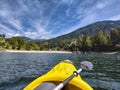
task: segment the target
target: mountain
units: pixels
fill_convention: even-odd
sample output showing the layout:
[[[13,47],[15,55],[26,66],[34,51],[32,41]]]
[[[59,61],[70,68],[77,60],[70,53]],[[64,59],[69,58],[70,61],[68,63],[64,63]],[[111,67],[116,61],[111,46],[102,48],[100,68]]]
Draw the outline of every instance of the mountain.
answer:
[[[27,37],[19,36],[19,37],[24,39],[26,42],[33,41],[33,39]]]
[[[113,38],[108,38],[106,34],[105,33],[110,34],[111,31],[114,30],[113,33],[114,31],[118,33],[119,33],[120,31],[120,29],[117,28],[120,28],[120,20],[117,21],[102,21],[94,23],[78,29],[72,32],[65,35],[60,36],[52,39],[46,40],[45,41],[38,43],[41,45],[39,45],[41,50],[66,50],[75,51],[79,51],[79,50],[84,52],[86,51],[90,51],[88,50],[93,51],[119,51],[120,49],[119,36],[120,38],[119,34],[117,35],[116,33],[111,35],[113,36],[111,37],[115,37]],[[97,35],[98,31],[99,32],[101,31],[105,31],[104,35],[101,33],[100,32],[100,37],[96,39],[95,39],[96,37],[91,38],[92,39],[91,41],[90,39],[91,35],[92,37],[93,35]],[[81,38],[82,40],[82,42],[78,40],[79,37],[84,35],[88,35],[90,36],[90,37],[86,37]],[[93,40],[95,42],[92,42],[92,41]],[[102,35],[102,39],[101,37]]]
[[[46,40],[48,39],[32,39],[36,42],[41,42]]]
[[[98,33],[100,31],[105,31],[109,33],[110,31],[115,29],[119,27],[120,27],[120,20],[116,21],[110,21],[106,20],[108,21],[102,21],[94,23],[84,27],[78,29],[72,32],[65,35],[60,36],[56,38],[53,39],[69,39],[76,38],[82,35],[92,35]]]
[[[27,42],[33,41],[38,42],[45,41],[47,39],[33,39],[26,37],[20,36],[18,36],[22,38]]]

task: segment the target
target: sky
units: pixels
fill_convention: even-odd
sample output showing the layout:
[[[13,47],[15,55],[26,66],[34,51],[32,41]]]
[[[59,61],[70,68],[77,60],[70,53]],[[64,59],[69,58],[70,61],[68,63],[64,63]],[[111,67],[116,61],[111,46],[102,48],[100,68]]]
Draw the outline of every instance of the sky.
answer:
[[[69,33],[77,29],[90,24],[98,21],[109,20],[120,20],[120,0],[0,0],[0,34],[4,34],[7,36],[5,37],[21,36],[28,37],[34,39],[48,39],[52,38]]]

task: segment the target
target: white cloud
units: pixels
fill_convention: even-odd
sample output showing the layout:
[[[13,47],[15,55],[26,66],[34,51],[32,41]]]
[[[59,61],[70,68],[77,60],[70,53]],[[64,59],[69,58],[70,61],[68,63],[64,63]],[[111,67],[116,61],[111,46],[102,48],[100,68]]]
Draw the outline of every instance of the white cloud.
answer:
[[[47,23],[44,25],[45,29],[46,29],[51,21],[52,18],[53,20],[53,15],[57,13],[55,12],[59,9],[58,8],[61,4],[62,3],[58,3],[58,4],[54,6],[51,10],[51,12],[48,16],[45,22]]]
[[[16,19],[12,17],[8,17],[7,20],[8,18],[8,23],[10,24],[17,29],[17,30],[22,31],[23,28],[21,22],[18,18]]]
[[[1,32],[6,33],[15,33],[13,30],[6,26],[1,24],[0,22],[0,28]]]
[[[107,19],[108,20],[120,20],[120,13]]]
[[[7,37],[19,36],[23,36],[21,34],[16,32],[17,31],[14,31],[10,28],[4,25],[0,24],[0,33],[4,33],[6,36]]]
[[[0,16],[2,16],[6,17],[9,13],[6,11],[8,10],[0,9]]]
[[[27,12],[28,10],[29,12],[29,9],[27,5],[21,0],[18,0],[18,2],[20,6],[20,10],[19,11],[20,13],[18,14],[24,14],[21,12],[25,11]]]
[[[6,37],[10,37],[19,36],[23,36],[21,34],[17,33],[6,33]]]
[[[12,36],[23,36],[21,34],[17,33]]]
[[[16,29],[22,31],[23,27],[22,29],[21,19],[20,21],[19,17],[16,17],[12,16],[11,12],[10,12],[7,10],[0,10],[0,17],[2,18],[3,22],[10,24],[12,26]]]
[[[112,3],[114,3],[117,1],[115,0],[107,0],[109,1],[102,0],[98,1],[92,0],[81,0],[83,1],[77,0],[60,0],[62,1],[56,0],[51,0],[53,1],[45,0],[15,0],[15,2],[11,2],[11,0],[2,0],[0,2],[0,22],[2,22],[2,24],[0,25],[2,28],[0,32],[8,33],[7,35],[11,36],[18,35],[24,35],[31,38],[44,38],[51,37],[63,34],[68,33],[76,29],[94,22],[100,20],[106,19],[106,17],[110,17],[109,20],[116,20],[120,19],[120,14],[111,17],[109,16],[114,15],[110,13],[116,11],[117,11],[119,7],[120,6],[115,6],[112,10],[111,8],[112,11],[109,10],[108,7],[112,8]],[[54,30],[59,30],[56,35],[56,31]],[[64,4],[63,8],[60,7]],[[65,8],[64,9],[64,10],[61,9]],[[55,12],[60,12],[58,13]],[[4,25],[7,24],[6,26]],[[65,32],[64,30],[65,28]]]
[[[30,28],[29,27],[27,32],[25,32],[25,35],[26,37],[30,37],[30,38],[43,38],[43,37],[47,38],[48,35],[50,35],[51,32],[48,31],[46,31],[45,27],[40,24],[43,22],[41,20],[30,20],[30,26],[32,26]],[[32,28],[31,28],[32,27]]]
[[[70,11],[69,7],[66,11],[66,16],[69,17],[70,15]]]
[[[26,32],[24,33],[26,37],[35,38],[37,36],[37,32]]]
[[[106,3],[104,2],[102,3],[97,3],[96,7],[99,9],[103,9],[106,5]]]
[[[47,34],[48,32],[44,29],[46,28],[42,26],[38,20],[38,22],[34,21],[32,25],[39,34],[41,33],[42,34]]]
[[[28,36],[36,35],[38,33],[34,32],[25,32],[25,35]]]
[[[22,24],[22,20],[21,20],[23,16],[27,14],[29,12],[31,12],[28,7],[24,2],[23,0],[17,0],[13,2],[5,0],[5,1],[0,2],[1,5],[2,3],[2,6],[0,8],[0,17],[2,18],[3,22],[4,22],[12,26],[13,28],[14,26],[14,31],[16,29],[18,31],[22,33],[24,33],[23,28],[24,30],[24,26]],[[11,4],[12,2],[12,6]]]
[[[13,33],[6,33],[6,37],[12,37],[16,34]]]
[[[69,4],[73,4],[71,3],[75,0],[62,0],[63,3],[71,5]]]
[[[15,11],[13,11],[9,8],[12,8],[10,7],[15,8],[14,6],[10,6],[9,4],[11,3],[5,4],[8,2],[2,2],[2,7],[0,7],[0,17],[2,18],[2,22],[3,22],[13,27],[12,28],[12,29],[6,25],[7,26],[3,25],[2,24],[2,29],[3,27],[5,31],[6,29],[6,33],[8,36],[12,36],[21,35],[21,34],[29,37],[35,38],[38,37],[36,38],[45,37],[48,33],[45,29],[41,24],[42,23],[46,22],[46,25],[44,25],[46,28],[49,23],[52,15],[54,14],[54,10],[53,11],[52,14],[51,14],[49,19],[45,18],[47,19],[43,20],[45,17],[43,17],[43,10],[40,9],[43,9],[44,5],[43,6],[41,2],[41,5],[38,1],[34,1],[34,2],[31,0],[33,3],[32,3],[28,1],[28,3],[26,0],[26,4],[24,1],[20,0],[18,0],[16,3],[18,2],[19,11],[18,9],[15,9]],[[33,27],[33,31],[32,28],[23,26],[22,23],[24,22],[20,19],[22,18],[20,17],[25,18],[23,17],[27,15],[29,15],[28,19],[27,20],[29,21],[26,21],[27,25],[29,23],[31,23],[31,27]],[[30,20],[32,18],[30,17],[35,17],[37,15],[38,17],[38,15],[40,16],[36,19],[41,19],[41,21],[39,21],[35,19]],[[17,34],[14,33],[18,32],[17,33]],[[14,1],[13,3],[15,4]],[[8,35],[7,33],[8,31]],[[38,9],[40,10],[37,10]],[[3,33],[3,30],[2,31]],[[31,31],[28,31],[29,30]]]

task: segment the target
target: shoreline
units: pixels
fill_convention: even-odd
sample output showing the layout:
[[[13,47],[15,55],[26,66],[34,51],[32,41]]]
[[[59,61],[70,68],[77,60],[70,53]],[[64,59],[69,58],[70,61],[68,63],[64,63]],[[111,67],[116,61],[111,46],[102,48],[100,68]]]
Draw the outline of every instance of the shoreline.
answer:
[[[19,53],[73,53],[69,51],[26,51],[22,50],[24,51],[20,50],[5,50],[4,52]]]
[[[102,52],[102,54],[119,54],[119,52]]]
[[[29,51],[25,50],[3,50],[5,51],[0,51],[0,53],[10,52],[11,53],[68,53],[69,54],[74,52],[68,51],[39,51],[33,50]],[[118,51],[114,52],[98,52],[96,53],[107,54],[119,54],[120,52],[116,52]],[[95,53],[97,52],[92,52]],[[81,53],[80,51],[79,53]]]

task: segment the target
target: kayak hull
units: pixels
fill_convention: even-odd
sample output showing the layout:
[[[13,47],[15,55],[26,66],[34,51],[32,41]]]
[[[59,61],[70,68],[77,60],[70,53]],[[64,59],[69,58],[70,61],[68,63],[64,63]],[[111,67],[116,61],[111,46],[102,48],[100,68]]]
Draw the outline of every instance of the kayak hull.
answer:
[[[47,73],[39,77],[32,82],[27,86],[23,89],[26,90],[34,90],[38,87],[44,82],[50,82],[55,84],[56,85],[57,85],[61,82],[63,81],[71,75],[72,75],[75,70],[76,72],[76,69],[74,65],[68,60],[64,61],[63,61],[58,64],[54,67]],[[64,88],[64,90],[93,90],[91,86],[89,85],[83,80],[82,79],[79,74],[78,76],[73,78]]]

